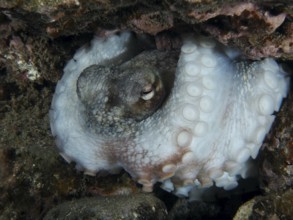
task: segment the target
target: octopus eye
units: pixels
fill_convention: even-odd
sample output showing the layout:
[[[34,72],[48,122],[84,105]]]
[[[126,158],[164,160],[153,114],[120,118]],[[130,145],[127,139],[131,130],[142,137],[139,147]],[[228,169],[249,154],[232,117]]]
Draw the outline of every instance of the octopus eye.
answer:
[[[141,98],[146,101],[152,99],[154,96],[155,92],[153,87],[150,83],[149,85],[146,85],[141,92]]]

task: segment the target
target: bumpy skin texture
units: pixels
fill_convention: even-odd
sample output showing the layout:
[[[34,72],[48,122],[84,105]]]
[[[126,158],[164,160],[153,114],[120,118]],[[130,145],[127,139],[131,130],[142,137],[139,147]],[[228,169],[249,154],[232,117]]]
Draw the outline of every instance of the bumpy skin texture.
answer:
[[[51,129],[63,157],[68,161],[74,161],[90,175],[102,170],[112,171],[118,168],[123,168],[142,185],[145,191],[151,191],[155,182],[162,182],[162,187],[168,191],[173,191],[176,195],[198,197],[198,193],[214,185],[228,190],[237,186],[239,177],[247,177],[250,173],[250,159],[256,157],[263,141],[274,120],[274,111],[278,111],[283,98],[287,94],[288,83],[282,70],[274,60],[269,58],[255,62],[240,60],[240,55],[237,51],[220,45],[211,39],[189,35],[184,37],[179,60],[177,64],[176,52],[161,52],[151,51],[143,53],[128,62],[129,58],[136,56],[137,51],[130,47],[137,39],[132,38],[130,32],[105,38],[94,38],[90,48],[81,48],[64,69],[64,75],[57,85],[50,113]],[[174,83],[165,81],[172,78],[176,71]]]

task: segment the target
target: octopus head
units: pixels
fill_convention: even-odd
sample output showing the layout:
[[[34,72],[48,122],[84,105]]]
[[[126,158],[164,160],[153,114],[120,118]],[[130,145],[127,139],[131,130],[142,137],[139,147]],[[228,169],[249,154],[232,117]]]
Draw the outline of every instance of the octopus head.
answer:
[[[133,123],[141,121],[155,112],[163,102],[165,95],[165,90],[159,71],[153,67],[143,67],[145,68],[134,66],[121,68],[119,67],[109,67],[101,65],[92,65],[82,71],[77,81],[77,95],[87,110],[89,121],[93,120],[93,123],[104,128],[109,127],[116,132],[115,128],[122,127],[133,126]]]

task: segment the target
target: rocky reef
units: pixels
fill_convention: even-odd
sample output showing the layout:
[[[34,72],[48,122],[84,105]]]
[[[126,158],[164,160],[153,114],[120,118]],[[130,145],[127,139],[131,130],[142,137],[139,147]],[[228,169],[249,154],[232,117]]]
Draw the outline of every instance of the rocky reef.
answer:
[[[228,46],[237,48],[249,59],[257,60],[267,57],[275,58],[292,76],[293,42],[293,4],[286,1],[236,1],[202,0],[126,1],[94,0],[88,1],[80,0],[30,1],[2,0],[0,4],[0,155],[0,219],[38,219],[46,217],[50,220],[58,209],[61,216],[73,207],[82,208],[83,199],[103,200],[102,204],[107,204],[111,196],[119,197],[117,204],[117,213],[123,209],[125,201],[139,201],[138,210],[147,212],[138,212],[126,219],[143,219],[144,213],[156,213],[159,219],[213,219],[223,217],[231,220],[238,209],[235,219],[247,219],[251,216],[255,216],[259,219],[288,219],[292,214],[287,208],[292,203],[293,165],[293,106],[293,92],[291,88],[261,149],[258,161],[260,189],[251,192],[222,199],[214,203],[196,202],[188,202],[184,199],[179,199],[155,187],[152,195],[140,195],[141,189],[126,173],[106,176],[101,173],[96,177],[85,176],[74,168],[74,164],[68,165],[58,154],[49,126],[48,112],[57,81],[62,77],[63,67],[80,46],[90,41],[94,35],[107,36],[119,31],[129,30],[140,34],[145,33],[150,35],[156,48],[161,49],[179,48],[181,44],[178,33],[194,32],[210,36]],[[101,213],[102,206],[95,209]],[[122,195],[135,195],[126,197]]]

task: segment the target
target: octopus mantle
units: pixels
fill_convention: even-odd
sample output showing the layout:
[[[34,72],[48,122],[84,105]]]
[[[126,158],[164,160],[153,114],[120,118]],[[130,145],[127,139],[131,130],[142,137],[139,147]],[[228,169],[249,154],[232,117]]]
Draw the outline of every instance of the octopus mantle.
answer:
[[[111,171],[119,168],[123,168],[142,185],[145,191],[152,191],[153,185],[157,182],[161,182],[161,187],[168,191],[172,191],[179,196],[188,196],[192,191],[194,195],[213,186],[229,190],[237,187],[239,178],[245,178],[251,174],[251,160],[256,158],[263,141],[271,126],[275,117],[273,113],[279,110],[282,100],[286,95],[288,87],[288,82],[283,71],[274,60],[269,58],[256,62],[241,60],[240,55],[237,51],[219,44],[212,39],[190,35],[184,37],[176,72],[173,86],[165,102],[150,115],[141,121],[137,122],[136,129],[122,138],[98,133],[84,122],[84,107],[77,94],[77,81],[79,76],[84,69],[94,64],[101,64],[110,63],[119,57],[134,56],[133,51],[134,39],[130,33],[126,32],[106,38],[94,38],[89,48],[83,47],[76,52],[73,59],[69,61],[64,70],[64,75],[57,85],[50,112],[51,129],[61,154],[67,161],[74,161],[89,174],[94,174],[101,170]]]

